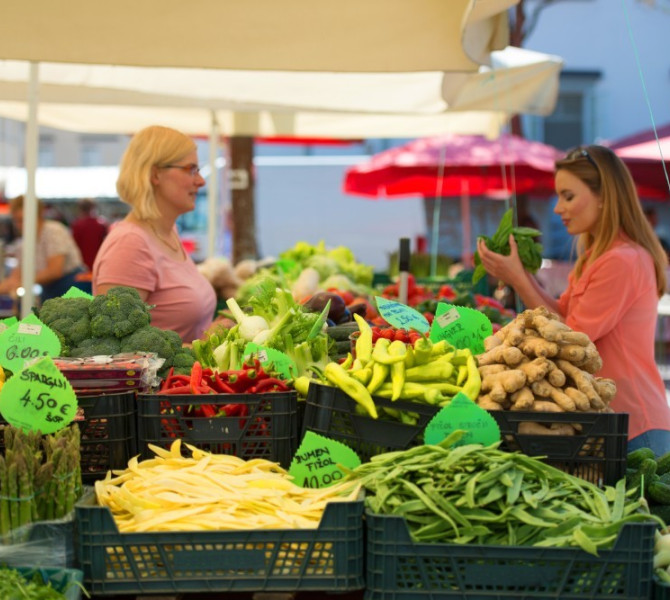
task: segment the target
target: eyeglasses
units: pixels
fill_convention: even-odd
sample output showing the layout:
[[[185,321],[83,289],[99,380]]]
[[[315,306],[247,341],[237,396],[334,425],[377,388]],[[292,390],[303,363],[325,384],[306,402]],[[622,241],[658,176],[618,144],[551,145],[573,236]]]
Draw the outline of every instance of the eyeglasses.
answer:
[[[166,165],[160,166],[160,168],[167,169],[179,169],[193,177],[199,174],[200,170],[199,166],[195,164],[189,164],[187,165]]]
[[[591,156],[586,149],[582,148],[577,148],[568,153],[567,158],[570,160],[574,160],[580,158],[586,158],[592,165],[596,170],[599,170],[596,162]]]

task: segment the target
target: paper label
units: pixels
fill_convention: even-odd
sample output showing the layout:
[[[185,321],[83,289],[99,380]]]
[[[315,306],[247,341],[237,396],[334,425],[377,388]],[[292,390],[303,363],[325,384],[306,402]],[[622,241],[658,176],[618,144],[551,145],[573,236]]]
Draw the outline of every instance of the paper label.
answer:
[[[78,405],[76,395],[68,381],[54,364],[50,357],[46,356],[29,366],[15,373],[5,384],[0,391],[0,413],[8,423],[25,431],[39,431],[44,434],[54,433],[71,423],[76,415]]]
[[[62,297],[65,298],[75,298],[80,297],[89,299],[93,300],[93,296],[75,286],[71,286],[68,290]]]
[[[448,405],[443,407],[431,420],[425,428],[424,439],[424,444],[437,444],[443,440],[455,430],[463,430],[467,432],[456,445],[479,443],[487,446],[501,439],[500,429],[494,418],[485,410],[478,406],[463,393],[459,391]]]
[[[307,431],[292,461],[288,473],[293,477],[293,481],[298,485],[305,488],[321,488],[330,486],[338,482],[344,477],[344,473],[338,465],[351,469],[360,465],[361,461],[357,454],[350,448],[343,443],[333,440],[310,431]]]
[[[391,325],[396,328],[409,330],[413,329],[422,333],[426,333],[430,328],[430,324],[424,315],[412,308],[402,303],[377,296],[375,299],[380,316]]]
[[[484,352],[484,339],[493,334],[491,321],[480,311],[466,307],[456,306],[441,302],[437,306],[435,317],[430,329],[429,339],[434,342],[445,340],[457,349],[470,349],[475,356]]]
[[[250,354],[255,354],[263,367],[270,366],[284,379],[291,379],[296,376],[297,370],[297,366],[291,357],[275,349],[262,347],[250,341],[245,347],[242,358],[246,359]]]
[[[23,368],[26,361],[33,360],[41,356],[59,356],[61,349],[60,342],[55,333],[41,322],[35,315],[31,314],[24,319],[7,328],[0,336],[0,366],[16,373]]]

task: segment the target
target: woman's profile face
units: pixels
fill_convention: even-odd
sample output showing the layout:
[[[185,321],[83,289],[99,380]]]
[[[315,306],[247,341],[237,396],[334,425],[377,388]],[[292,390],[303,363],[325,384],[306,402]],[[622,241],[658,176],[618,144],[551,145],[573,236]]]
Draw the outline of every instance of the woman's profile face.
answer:
[[[202,176],[197,172],[198,162],[197,152],[194,151],[183,159],[168,166],[158,167],[152,180],[155,196],[161,210],[168,208],[176,214],[181,214],[194,210],[198,189],[206,183]],[[191,169],[196,169],[192,174]]]
[[[602,201],[583,181],[568,171],[560,168],[556,173],[555,180],[555,186],[558,197],[558,201],[554,211],[561,219],[570,235],[578,235],[584,233],[589,233],[595,237],[599,226],[602,209]]]

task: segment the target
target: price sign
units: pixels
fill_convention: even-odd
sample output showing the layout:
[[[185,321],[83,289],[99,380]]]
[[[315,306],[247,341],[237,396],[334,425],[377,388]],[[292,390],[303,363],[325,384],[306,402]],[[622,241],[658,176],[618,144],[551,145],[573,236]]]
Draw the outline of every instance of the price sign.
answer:
[[[268,348],[249,342],[245,347],[243,354],[245,359],[252,354],[256,354],[262,366],[265,367],[270,365],[285,379],[292,379],[297,371],[297,366],[291,357],[275,349]]]
[[[65,298],[75,298],[80,297],[89,299],[93,300],[93,296],[75,286],[71,286],[68,290],[62,297]]]
[[[430,324],[423,314],[408,306],[398,302],[381,297],[374,297],[381,317],[391,325],[396,328],[405,329],[413,329],[425,334],[430,329]]]
[[[46,356],[29,366],[15,373],[5,384],[0,391],[0,413],[4,419],[12,425],[26,431],[39,431],[46,434],[58,431],[73,421],[77,411],[77,398],[69,382],[55,365],[50,357]]]
[[[336,483],[344,477],[344,473],[338,465],[352,469],[360,465],[361,461],[357,454],[343,443],[333,440],[310,431],[307,431],[293,459],[289,469],[289,475],[293,476],[295,484],[305,488],[320,488],[327,487]]]
[[[7,328],[0,336],[0,366],[14,372],[21,370],[26,361],[33,360],[41,356],[59,356],[61,349],[60,342],[56,334],[40,321],[36,316],[31,314],[22,320]]]
[[[18,319],[13,316],[8,318],[0,320],[0,334],[1,334],[7,329],[18,322]]]
[[[463,429],[467,433],[454,445],[459,445],[475,443],[480,443],[487,446],[501,439],[499,426],[493,417],[485,410],[478,406],[464,394],[460,392],[454,396],[449,404],[441,409],[426,426],[424,434],[424,443],[429,444],[438,444],[454,431]]]
[[[467,307],[456,306],[440,302],[437,306],[435,317],[431,326],[429,337],[431,341],[436,342],[444,339],[456,348],[469,348],[475,356],[484,352],[484,339],[492,335],[492,325],[489,319],[481,312]]]

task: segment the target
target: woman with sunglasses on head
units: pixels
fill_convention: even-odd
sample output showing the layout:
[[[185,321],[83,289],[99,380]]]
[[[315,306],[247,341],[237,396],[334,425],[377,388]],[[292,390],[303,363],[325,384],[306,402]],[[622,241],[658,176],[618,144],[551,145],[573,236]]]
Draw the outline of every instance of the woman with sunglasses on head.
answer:
[[[183,341],[188,343],[200,337],[211,324],[216,305],[216,295],[211,285],[198,271],[192,260],[186,253],[179,238],[175,224],[178,217],[194,209],[198,190],[206,183],[199,173],[196,145],[191,138],[173,129],[152,125],[140,131],[131,140],[122,158],[117,183],[117,191],[121,200],[131,206],[131,211],[124,219],[112,227],[97,255],[93,269],[93,294],[101,294],[118,285],[136,288],[144,301],[154,307],[151,311],[151,324],[162,329],[172,329],[179,333]]]
[[[670,413],[664,383],[655,363],[654,348],[658,300],[666,289],[667,257],[640,204],[632,178],[625,164],[608,148],[593,145],[573,150],[556,163],[555,183],[558,200],[555,209],[570,234],[577,237],[577,259],[569,278],[567,290],[557,299],[550,296],[522,266],[514,239],[510,236],[511,255],[505,256],[490,251],[480,239],[477,245],[482,262],[488,273],[512,286],[528,309],[543,305],[560,316],[572,329],[586,333],[595,344],[602,358],[603,368],[596,375],[615,379],[618,391],[610,406],[616,411],[629,413],[629,451],[645,446],[653,449],[658,456],[670,450]]]

